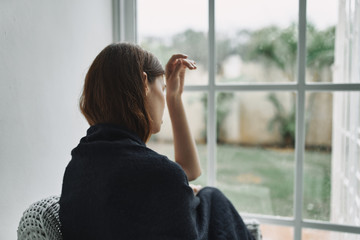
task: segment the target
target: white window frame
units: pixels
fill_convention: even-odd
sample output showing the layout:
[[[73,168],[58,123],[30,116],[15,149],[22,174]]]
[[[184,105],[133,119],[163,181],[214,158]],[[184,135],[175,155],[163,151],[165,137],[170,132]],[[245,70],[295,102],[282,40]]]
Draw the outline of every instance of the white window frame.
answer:
[[[217,84],[215,80],[216,75],[215,40],[215,0],[208,0],[209,32],[208,31],[209,47],[209,74],[208,85],[185,86],[185,91],[200,91],[208,93],[207,149],[208,177],[207,182],[209,186],[216,186],[216,108],[215,103],[216,92],[266,91],[287,91],[296,92],[296,127],[294,185],[294,212],[293,217],[286,217],[268,216],[253,214],[241,214],[246,218],[253,218],[257,219],[262,223],[284,226],[289,226],[294,228],[294,240],[302,240],[302,230],[305,228],[360,234],[360,227],[353,226],[349,225],[335,224],[328,222],[303,219],[303,181],[304,175],[303,171],[305,144],[305,94],[308,92],[331,92],[360,91],[360,83],[307,83],[305,78],[306,66],[306,0],[299,0],[297,67],[297,82],[292,83],[270,84],[243,84],[239,85],[227,84]],[[113,0],[113,8],[114,42],[118,41],[137,42],[137,30],[136,15],[137,11],[136,0]]]

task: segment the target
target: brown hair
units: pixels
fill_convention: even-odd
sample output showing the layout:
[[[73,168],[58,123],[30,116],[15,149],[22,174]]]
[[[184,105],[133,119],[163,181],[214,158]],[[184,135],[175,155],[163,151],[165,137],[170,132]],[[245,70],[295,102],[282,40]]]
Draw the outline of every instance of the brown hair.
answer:
[[[154,55],[135,44],[125,43],[114,43],[104,48],[95,59],[89,69],[86,76],[83,91],[80,100],[80,109],[90,125],[94,125],[98,123],[111,123],[125,126],[136,133],[145,143],[151,135],[151,121],[145,96],[145,84],[143,78],[143,72],[147,73],[149,83],[151,84],[155,78],[164,74],[164,70],[159,61]]]

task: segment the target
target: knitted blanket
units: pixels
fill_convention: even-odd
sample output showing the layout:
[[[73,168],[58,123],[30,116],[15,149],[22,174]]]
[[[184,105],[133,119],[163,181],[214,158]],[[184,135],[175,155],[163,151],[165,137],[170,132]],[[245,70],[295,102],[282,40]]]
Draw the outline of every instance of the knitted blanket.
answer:
[[[60,202],[60,218],[64,240],[79,239],[125,239],[188,240],[203,239],[216,240],[253,239],[241,218],[231,203],[218,189],[211,187],[205,187],[195,196],[183,169],[176,163],[146,147],[137,135],[125,128],[117,125],[107,124],[98,124],[89,128],[86,136],[82,138],[78,146],[72,150],[72,158],[65,171]]]

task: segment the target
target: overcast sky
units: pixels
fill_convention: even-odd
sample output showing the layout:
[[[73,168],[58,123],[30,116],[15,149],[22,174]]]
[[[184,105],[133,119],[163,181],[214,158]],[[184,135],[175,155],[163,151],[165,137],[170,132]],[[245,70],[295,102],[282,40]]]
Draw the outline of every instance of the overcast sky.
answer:
[[[138,30],[140,36],[168,36],[182,31],[189,28],[196,30],[208,31],[208,0],[138,0]],[[283,27],[287,26],[292,22],[297,22],[298,16],[298,1],[293,0],[215,0],[216,8],[216,31],[232,31],[240,29],[255,29],[274,24]],[[308,19],[321,29],[336,24],[337,18],[338,0],[307,0]]]

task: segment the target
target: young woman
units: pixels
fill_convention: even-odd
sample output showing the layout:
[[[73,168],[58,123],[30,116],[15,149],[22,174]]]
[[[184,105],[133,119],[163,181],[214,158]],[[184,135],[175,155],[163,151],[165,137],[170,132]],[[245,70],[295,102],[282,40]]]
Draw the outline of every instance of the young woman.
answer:
[[[217,188],[192,186],[188,182],[200,177],[201,171],[196,146],[190,132],[181,97],[183,92],[186,69],[195,70],[197,65],[184,54],[176,54],[171,57],[164,70],[156,57],[136,45],[127,43],[116,43],[108,46],[96,57],[86,76],[83,92],[80,101],[80,109],[90,125],[86,136],[81,139],[79,145],[72,150],[72,158],[65,171],[60,202],[60,218],[64,240],[73,239],[146,239],[166,240],[179,239],[185,240],[202,239],[252,239],[240,216],[226,197]],[[145,143],[149,140],[150,136],[160,131],[166,100],[174,134],[175,162],[147,148]]]

